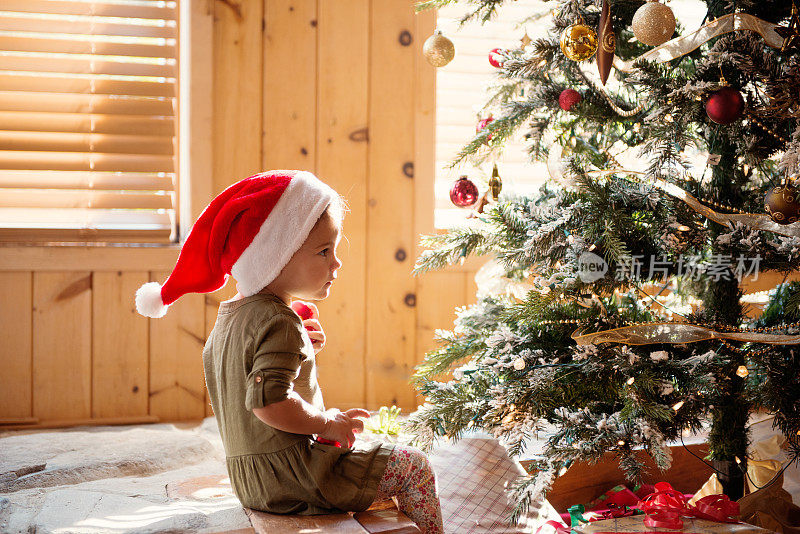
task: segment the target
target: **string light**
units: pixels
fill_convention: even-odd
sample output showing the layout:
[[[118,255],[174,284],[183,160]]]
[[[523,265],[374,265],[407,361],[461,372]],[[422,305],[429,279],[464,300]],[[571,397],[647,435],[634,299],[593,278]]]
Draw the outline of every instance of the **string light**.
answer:
[[[620,446],[623,446],[627,443],[623,440],[619,440],[617,444]]]
[[[742,378],[748,377],[749,373],[749,372],[746,366],[742,365],[738,367],[736,371],[736,375]]]
[[[634,383],[635,379],[634,377],[630,377],[627,381],[626,383],[630,386],[631,385]]]
[[[558,473],[558,475],[559,477],[564,475],[567,472],[568,468],[567,466],[562,466]]]
[[[680,401],[673,405],[672,408],[676,413],[684,404],[684,401]]]

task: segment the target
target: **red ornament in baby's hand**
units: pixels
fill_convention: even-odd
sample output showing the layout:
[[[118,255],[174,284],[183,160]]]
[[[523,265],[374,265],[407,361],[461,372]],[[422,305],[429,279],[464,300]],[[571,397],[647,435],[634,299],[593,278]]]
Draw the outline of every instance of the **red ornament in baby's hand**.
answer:
[[[296,300],[291,303],[292,308],[303,320],[312,319],[313,317],[313,311],[311,307],[310,307],[302,301]]]
[[[292,309],[300,316],[303,321],[314,318],[314,311],[312,308],[302,301],[297,300],[292,302],[291,305]],[[309,331],[316,331],[317,329],[312,326],[304,326]]]

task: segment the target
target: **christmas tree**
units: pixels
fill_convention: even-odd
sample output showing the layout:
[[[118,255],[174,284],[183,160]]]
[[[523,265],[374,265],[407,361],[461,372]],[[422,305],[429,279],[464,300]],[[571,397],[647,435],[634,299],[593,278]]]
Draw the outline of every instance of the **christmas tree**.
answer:
[[[457,438],[470,428],[482,428],[503,439],[512,454],[520,454],[539,430],[547,429],[546,448],[537,471],[515,487],[519,512],[575,460],[595,461],[611,450],[629,478],[636,481],[644,467],[638,451],[646,451],[661,469],[671,464],[667,444],[707,427],[710,461],[732,499],[742,495],[747,458],[749,414],[757,410],[773,413],[776,426],[787,438],[792,459],[800,452],[800,363],[798,315],[800,285],[783,282],[800,264],[797,184],[800,129],[796,128],[800,87],[798,14],[791,2],[762,0],[707,0],[701,28],[678,27],[668,5],[638,0],[554,0],[550,32],[493,55],[498,64],[497,82],[485,104],[495,120],[481,122],[478,133],[461,151],[452,166],[488,163],[514,133],[525,132],[531,160],[547,161],[551,177],[534,198],[498,194],[497,179],[473,218],[443,234],[423,237],[427,250],[417,259],[416,274],[443,267],[474,254],[496,258],[506,292],[480,293],[476,304],[458,309],[453,331],[437,331],[439,347],[428,354],[413,378],[427,401],[409,422],[424,446],[441,436]],[[743,288],[748,279],[779,273],[763,313],[749,313]],[[503,0],[471,0],[468,19],[491,20]],[[440,65],[453,57],[446,36],[435,35],[425,52]],[[460,180],[453,201],[472,203],[478,196]],[[427,0],[419,9],[444,6],[453,0]]]

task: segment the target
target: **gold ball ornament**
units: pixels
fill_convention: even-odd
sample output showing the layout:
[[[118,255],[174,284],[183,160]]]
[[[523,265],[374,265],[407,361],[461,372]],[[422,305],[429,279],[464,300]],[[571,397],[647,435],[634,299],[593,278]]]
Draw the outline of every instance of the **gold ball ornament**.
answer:
[[[442,67],[448,64],[455,56],[455,48],[453,42],[442,34],[441,30],[438,30],[427,39],[423,45],[423,54],[429,63],[435,67]]]
[[[791,224],[799,220],[800,214],[800,192],[791,182],[786,182],[780,186],[770,189],[765,196],[765,210],[776,223],[784,225]]]
[[[663,4],[653,0],[648,0],[648,2],[640,7],[635,13],[632,22],[632,30],[636,38],[645,45],[652,46],[658,46],[668,41],[674,33],[676,25],[675,18],[671,8]]]
[[[570,59],[574,61],[582,61],[591,58],[596,52],[598,45],[597,33],[594,30],[583,24],[575,24],[564,29],[560,38],[560,46],[563,53]]]

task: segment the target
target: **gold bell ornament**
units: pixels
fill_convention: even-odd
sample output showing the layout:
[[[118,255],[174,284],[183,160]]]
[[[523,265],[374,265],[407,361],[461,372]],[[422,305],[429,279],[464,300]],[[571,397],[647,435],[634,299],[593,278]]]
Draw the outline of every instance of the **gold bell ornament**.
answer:
[[[494,164],[492,174],[490,179],[488,183],[492,198],[496,202],[502,189],[502,181],[499,175],[499,172],[496,164]]]

